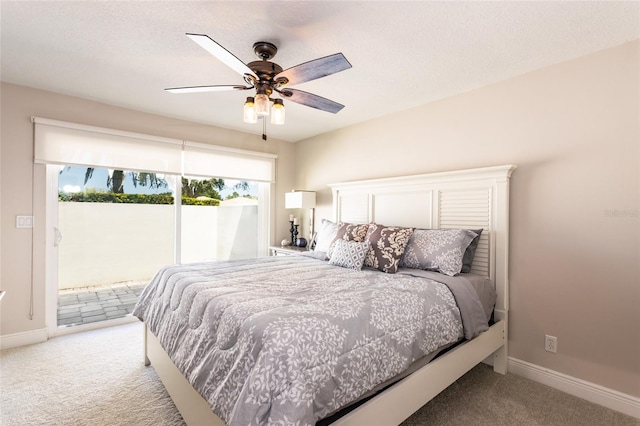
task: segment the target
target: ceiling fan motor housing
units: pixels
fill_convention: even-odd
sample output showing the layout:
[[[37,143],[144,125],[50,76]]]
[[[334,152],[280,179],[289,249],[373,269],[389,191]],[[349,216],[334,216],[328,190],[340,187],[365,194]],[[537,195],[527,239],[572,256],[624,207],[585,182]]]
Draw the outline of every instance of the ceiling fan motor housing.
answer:
[[[256,82],[256,86],[268,87],[268,93],[270,94],[274,85],[279,86],[287,83],[288,81],[285,77],[276,80],[275,76],[282,72],[283,68],[277,64],[269,61],[269,59],[273,58],[277,52],[277,47],[273,44],[268,42],[260,41],[253,44],[255,54],[263,60],[250,62],[247,66],[258,76],[258,81]]]
[[[279,74],[283,70],[282,67],[275,63],[264,60],[259,61],[255,61],[251,62],[246,65],[262,80],[266,80],[271,81],[275,75]]]

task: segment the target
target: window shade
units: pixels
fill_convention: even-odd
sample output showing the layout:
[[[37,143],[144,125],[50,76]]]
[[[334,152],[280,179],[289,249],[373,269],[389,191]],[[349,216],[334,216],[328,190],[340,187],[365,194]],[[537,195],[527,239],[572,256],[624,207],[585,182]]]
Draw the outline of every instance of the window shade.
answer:
[[[86,166],[176,174],[181,174],[181,159],[182,141],[178,140],[77,124],[39,118],[34,118],[35,127],[34,148],[34,162],[39,163]]]
[[[39,163],[86,166],[117,169],[154,172],[199,177],[211,177],[264,182],[275,182],[275,155],[178,140],[71,123],[34,117],[34,162]]]
[[[183,172],[185,176],[202,177],[212,177],[263,182],[275,182],[275,155],[234,149],[191,142],[184,142],[184,153]]]

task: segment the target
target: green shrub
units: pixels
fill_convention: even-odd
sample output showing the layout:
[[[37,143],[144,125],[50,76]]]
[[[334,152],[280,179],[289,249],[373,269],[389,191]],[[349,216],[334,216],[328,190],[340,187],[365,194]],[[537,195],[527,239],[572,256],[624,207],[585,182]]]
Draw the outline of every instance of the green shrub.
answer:
[[[64,202],[83,202],[106,203],[119,203],[142,204],[166,204],[170,205],[174,203],[174,197],[170,194],[128,194],[100,192],[76,193],[67,193],[59,190],[59,201]],[[182,205],[218,206],[221,201],[216,199],[208,200],[198,200],[194,198],[186,197],[182,198]]]
[[[220,200],[216,199],[204,200],[199,200],[195,198],[187,197],[183,197],[182,200],[182,205],[191,205],[212,206],[217,206],[220,204]]]

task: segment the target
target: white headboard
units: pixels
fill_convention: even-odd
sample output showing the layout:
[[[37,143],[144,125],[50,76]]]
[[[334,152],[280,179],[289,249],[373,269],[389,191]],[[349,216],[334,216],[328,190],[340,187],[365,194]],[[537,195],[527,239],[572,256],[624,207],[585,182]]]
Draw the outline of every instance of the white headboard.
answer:
[[[508,312],[509,179],[516,166],[512,165],[498,166],[457,171],[329,184],[333,194],[334,220],[355,223],[367,223],[374,222],[391,226],[401,226],[432,229],[447,228],[483,229],[471,272],[487,276],[495,282],[498,297],[496,312],[499,319]]]

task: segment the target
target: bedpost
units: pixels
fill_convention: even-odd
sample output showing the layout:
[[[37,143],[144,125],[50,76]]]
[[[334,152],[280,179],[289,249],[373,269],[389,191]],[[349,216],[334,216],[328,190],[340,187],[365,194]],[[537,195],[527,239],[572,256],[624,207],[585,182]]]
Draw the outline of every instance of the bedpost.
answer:
[[[494,372],[504,375],[508,372],[508,355],[507,357],[508,351],[507,352],[508,343],[506,330],[505,326],[504,337],[504,345],[493,354],[493,366]]]
[[[509,191],[509,183],[511,175],[516,168],[516,166],[511,165],[506,167],[504,175],[496,178],[495,189],[496,195],[493,199],[493,210],[494,214],[492,219],[495,226],[495,240],[496,244],[495,259],[495,278],[497,297],[495,312],[495,321],[504,321],[504,328],[503,333],[504,345],[493,354],[493,367],[495,372],[502,374],[506,374],[508,370],[508,326],[509,304]]]
[[[144,365],[148,367],[151,363],[148,357],[148,329],[146,324],[144,324],[144,343],[143,341],[144,347]]]

